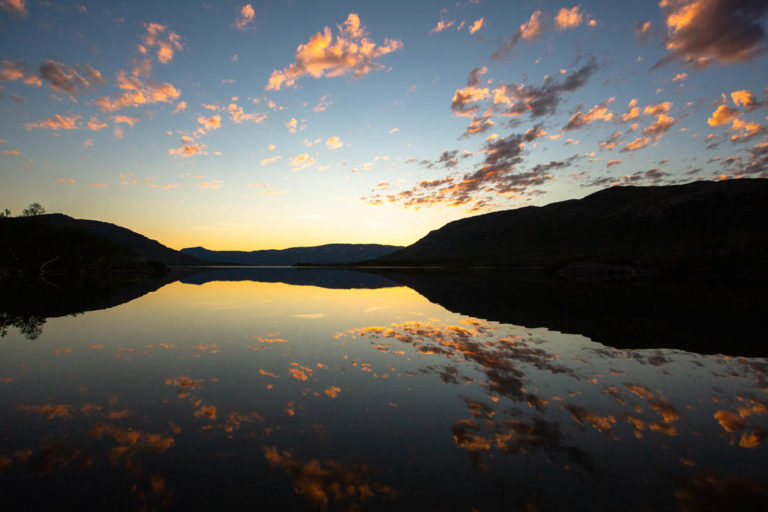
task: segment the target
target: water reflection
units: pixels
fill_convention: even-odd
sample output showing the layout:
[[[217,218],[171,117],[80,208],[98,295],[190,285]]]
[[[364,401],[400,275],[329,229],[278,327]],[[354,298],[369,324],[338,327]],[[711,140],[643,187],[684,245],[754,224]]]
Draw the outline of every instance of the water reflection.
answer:
[[[0,345],[0,494],[11,508],[42,509],[52,505],[133,510],[291,509],[296,510],[550,510],[564,509],[707,510],[714,506],[757,511],[768,506],[764,469],[768,446],[768,360],[705,354],[673,349],[631,349],[606,346],[580,336],[453,313],[407,287],[327,288],[261,281],[216,279],[201,283],[174,282],[121,305],[76,316],[50,317],[34,344],[12,327]]]

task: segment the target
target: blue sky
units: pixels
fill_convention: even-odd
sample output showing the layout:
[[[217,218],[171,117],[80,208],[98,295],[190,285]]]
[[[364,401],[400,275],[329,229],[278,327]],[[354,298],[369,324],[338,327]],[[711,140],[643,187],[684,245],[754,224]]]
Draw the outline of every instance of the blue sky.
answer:
[[[580,197],[608,186],[672,184],[700,180],[766,177],[768,81],[765,27],[768,1],[666,0],[659,2],[517,2],[484,0],[457,2],[48,2],[36,0],[0,0],[0,181],[0,206],[16,213],[35,200],[50,210],[117,223],[177,248],[200,244],[213,249],[262,249],[337,242],[411,243],[448,221],[479,213]]]

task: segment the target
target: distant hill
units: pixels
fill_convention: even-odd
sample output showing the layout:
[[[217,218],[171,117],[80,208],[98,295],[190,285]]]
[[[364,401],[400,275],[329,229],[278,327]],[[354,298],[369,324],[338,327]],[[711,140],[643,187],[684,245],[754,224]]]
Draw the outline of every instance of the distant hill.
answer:
[[[353,271],[341,268],[240,268],[213,268],[201,270],[188,274],[180,279],[182,283],[200,285],[214,281],[249,281],[267,283],[282,283],[301,286],[312,286],[333,289],[376,289],[400,286],[397,282],[366,272]]]
[[[94,234],[108,239],[121,248],[131,250],[141,259],[159,261],[171,266],[186,265],[199,265],[204,263],[198,259],[165,246],[156,241],[123,227],[114,224],[93,220],[77,219],[61,214],[47,214],[39,217],[56,226],[79,228]]]
[[[236,251],[213,251],[201,247],[185,248],[180,251],[184,254],[199,259],[231,264],[261,266],[289,266],[299,264],[307,264],[320,265],[349,263],[378,258],[402,248],[401,246],[396,246],[373,244],[329,244],[313,247],[298,247],[279,250]]]
[[[644,267],[660,269],[717,266],[764,266],[768,260],[768,179],[741,179],[718,182],[696,182],[684,185],[648,187],[614,187],[597,192],[582,199],[563,201],[540,207],[528,207],[480,215],[452,222],[432,232],[412,245],[388,255],[365,263],[380,265],[425,265],[429,264],[531,266],[576,272],[608,266]]]

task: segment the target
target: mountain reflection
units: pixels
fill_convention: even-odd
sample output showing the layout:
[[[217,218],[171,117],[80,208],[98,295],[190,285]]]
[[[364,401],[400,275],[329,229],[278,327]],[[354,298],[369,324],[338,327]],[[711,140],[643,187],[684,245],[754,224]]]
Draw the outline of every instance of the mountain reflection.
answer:
[[[429,300],[451,311],[484,319],[583,335],[606,345],[625,348],[677,348],[703,353],[762,356],[768,353],[761,339],[768,326],[768,319],[760,308],[764,286],[760,283],[654,281],[649,279],[630,282],[578,282],[540,275],[500,270],[370,269],[359,271],[340,269],[210,267],[199,269],[177,270],[162,278],[123,282],[81,281],[60,283],[54,288],[41,282],[33,285],[5,280],[0,285],[0,335],[4,336],[9,327],[14,327],[31,339],[39,338],[47,318],[112,307],[135,299],[174,281],[198,285],[215,282],[248,282],[279,283],[335,289],[378,289],[407,285]],[[318,314],[300,313],[297,318],[320,318]]]
[[[301,268],[279,267],[272,268],[266,267],[247,268],[228,267],[222,268],[213,267],[201,270],[180,279],[183,283],[200,285],[215,281],[253,281],[258,282],[281,283],[303,286],[315,286],[333,289],[374,289],[400,286],[397,282],[387,278],[368,273],[349,270],[326,268]]]
[[[202,285],[177,281],[111,308],[67,317],[50,316],[36,343],[29,343],[24,332],[9,328],[0,346],[0,494],[11,509],[49,510],[51,502],[63,507],[139,510],[490,510],[632,509],[651,510],[766,509],[768,481],[764,471],[768,442],[768,363],[767,359],[704,354],[681,350],[610,347],[581,336],[451,312],[408,287],[320,287],[266,281],[213,279]],[[361,276],[311,277],[315,270],[280,269],[287,276],[309,276],[306,282],[361,283]],[[479,288],[462,287],[469,299]]]

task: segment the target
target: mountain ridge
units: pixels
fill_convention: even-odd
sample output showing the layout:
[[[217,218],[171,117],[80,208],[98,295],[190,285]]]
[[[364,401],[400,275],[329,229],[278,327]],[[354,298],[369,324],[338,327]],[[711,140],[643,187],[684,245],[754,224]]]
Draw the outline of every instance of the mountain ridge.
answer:
[[[61,213],[39,215],[39,218],[47,220],[51,224],[57,226],[81,228],[91,233],[108,239],[121,248],[133,250],[138,257],[149,260],[159,261],[171,266],[190,265],[199,265],[207,263],[189,256],[168,247],[157,241],[129,229],[109,222],[87,219],[77,219]]]
[[[461,265],[528,266],[564,271],[592,266],[639,267],[653,268],[692,265],[762,264],[768,256],[768,179],[743,179],[718,182],[695,182],[683,185],[648,187],[613,187],[596,192],[583,198],[490,213],[457,220],[429,233],[414,244],[383,257],[361,263],[372,265]]]
[[[275,249],[248,251],[218,251],[210,250],[200,246],[180,249],[182,254],[205,260],[238,265],[269,266],[288,266],[300,264],[327,265],[351,263],[357,261],[381,257],[404,247],[379,244],[342,244],[336,243],[317,246],[306,246],[281,249]]]

